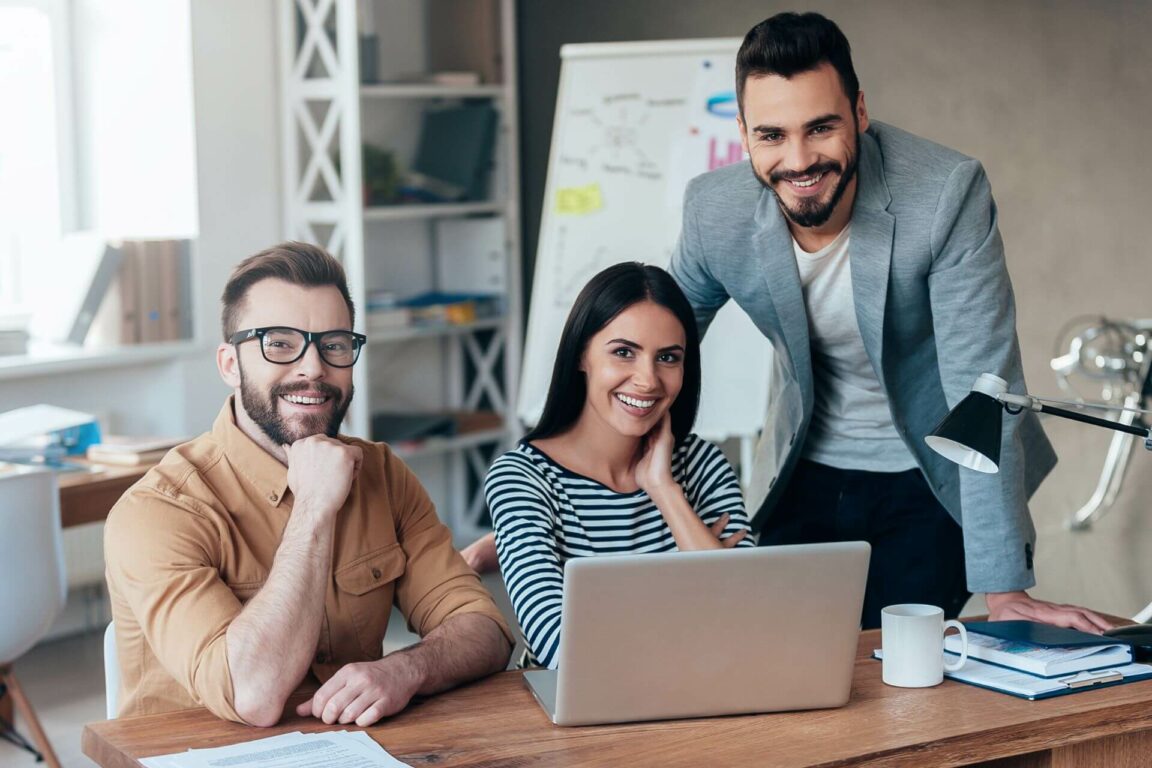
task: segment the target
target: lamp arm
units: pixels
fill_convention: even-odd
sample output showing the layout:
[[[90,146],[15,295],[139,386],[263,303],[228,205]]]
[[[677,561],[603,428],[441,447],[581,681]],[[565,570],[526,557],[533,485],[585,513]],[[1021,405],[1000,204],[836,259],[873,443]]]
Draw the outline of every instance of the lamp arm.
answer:
[[[1009,413],[1015,412],[1011,406],[1028,409],[1035,412],[1049,414],[1142,437],[1148,450],[1152,450],[1152,429],[1125,424],[1047,405],[1036,398],[1031,396],[1006,393],[1000,393],[995,396],[997,400],[1004,404]]]
[[[1004,404],[1009,412],[1014,412],[1019,413],[1018,408],[1025,408],[1037,412],[1042,412],[1044,407],[1040,400],[1034,397],[1027,395],[1020,395],[1003,392],[995,395],[995,399]],[[1006,406],[1016,406],[1017,410],[1014,411]]]

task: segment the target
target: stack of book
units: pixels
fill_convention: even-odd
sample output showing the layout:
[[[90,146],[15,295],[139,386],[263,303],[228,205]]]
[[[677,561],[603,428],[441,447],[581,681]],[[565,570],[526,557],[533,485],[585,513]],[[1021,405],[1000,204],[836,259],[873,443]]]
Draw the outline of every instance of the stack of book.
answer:
[[[11,355],[22,355],[27,353],[27,347],[29,336],[26,330],[22,328],[0,328],[0,356]]]
[[[427,327],[437,326],[466,325],[484,319],[499,316],[502,311],[502,300],[500,296],[491,294],[426,292],[400,300],[374,300],[370,293],[366,324],[367,334],[384,333],[413,326]]]
[[[966,622],[968,633],[968,660],[960,670],[945,673],[951,679],[1030,699],[1046,698],[1089,688],[1152,677],[1152,666],[1133,663],[1132,646],[1097,635],[1026,621]],[[957,634],[945,637],[944,648],[948,654],[959,655],[962,644]]]
[[[87,457],[89,461],[102,464],[126,465],[131,466],[158,463],[170,449],[186,440],[186,438],[160,437],[142,437],[109,435],[104,437],[100,443],[90,446],[87,450]]]
[[[499,297],[485,294],[476,294],[430,292],[411,297],[401,303],[410,310],[413,325],[461,325],[471,323],[481,319],[497,316],[500,311]]]

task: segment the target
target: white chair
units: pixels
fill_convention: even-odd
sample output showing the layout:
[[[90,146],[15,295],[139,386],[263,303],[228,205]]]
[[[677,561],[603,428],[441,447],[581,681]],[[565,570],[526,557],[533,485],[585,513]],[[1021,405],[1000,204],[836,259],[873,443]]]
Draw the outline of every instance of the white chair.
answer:
[[[0,682],[11,696],[16,711],[30,730],[35,748],[15,732],[5,734],[10,740],[42,757],[50,768],[59,768],[59,762],[32,706],[14,676],[12,664],[36,644],[45,634],[64,605],[66,586],[58,492],[55,474],[43,471],[20,469],[0,475],[0,622]]]
[[[119,686],[119,668],[116,650],[115,625],[114,621],[109,623],[105,631],[103,640],[104,670],[106,689],[106,716],[109,720],[117,718]]]

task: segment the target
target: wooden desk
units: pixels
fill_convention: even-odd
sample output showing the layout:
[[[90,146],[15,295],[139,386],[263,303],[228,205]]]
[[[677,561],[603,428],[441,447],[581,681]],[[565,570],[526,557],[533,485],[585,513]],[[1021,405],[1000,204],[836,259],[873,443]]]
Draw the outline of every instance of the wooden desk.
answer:
[[[133,466],[116,466],[100,465],[100,471],[94,472],[80,471],[58,473],[62,526],[66,528],[104,520],[115,503],[125,491],[145,474],[152,464]]]
[[[879,631],[862,632],[851,702],[842,709],[612,726],[565,728],[552,726],[522,683],[520,672],[508,672],[423,702],[367,732],[400,760],[414,765],[457,766],[748,766],[786,768],[822,766],[891,766],[925,768],[982,764],[999,768],[1135,768],[1152,764],[1152,681],[1031,702],[950,681],[932,689],[898,689],[882,685],[880,663],[867,657],[880,642]],[[202,709],[89,724],[82,733],[83,752],[105,768],[137,766],[137,757],[222,745],[293,731],[315,732],[330,728],[315,720],[291,716],[274,728],[258,729],[223,722]]]

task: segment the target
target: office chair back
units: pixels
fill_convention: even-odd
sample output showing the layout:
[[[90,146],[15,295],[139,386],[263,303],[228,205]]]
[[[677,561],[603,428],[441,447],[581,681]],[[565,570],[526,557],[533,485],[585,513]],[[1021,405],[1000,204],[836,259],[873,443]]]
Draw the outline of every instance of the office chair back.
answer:
[[[43,637],[65,604],[66,584],[58,492],[55,474],[46,471],[21,469],[0,476],[0,611],[0,664],[10,663],[21,656]]]
[[[50,472],[19,469],[0,474],[0,682],[11,696],[15,709],[31,731],[34,747],[22,737],[6,731],[3,735],[15,743],[28,749],[51,768],[60,768],[60,763],[32,705],[15,676],[12,665],[43,637],[64,605],[66,585],[58,491],[55,475]]]

